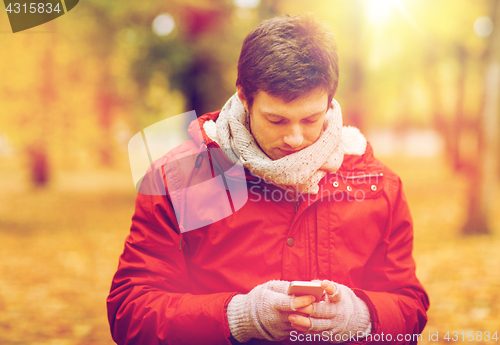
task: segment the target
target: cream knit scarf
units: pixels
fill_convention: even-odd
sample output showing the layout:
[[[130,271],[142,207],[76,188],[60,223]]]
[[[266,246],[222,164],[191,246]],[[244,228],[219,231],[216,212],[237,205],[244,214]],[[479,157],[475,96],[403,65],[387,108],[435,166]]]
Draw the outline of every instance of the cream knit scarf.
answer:
[[[291,190],[300,193],[318,194],[319,188],[318,184],[327,172],[336,172],[342,163],[344,152],[342,144],[342,118],[340,106],[334,99],[332,103],[333,108],[328,110],[325,119],[324,129],[319,138],[316,142],[304,149],[276,160],[270,159],[259,147],[250,131],[248,116],[239,98],[236,93],[230,98],[221,111],[216,122],[210,121],[205,122],[204,129],[208,136],[219,144],[231,161],[236,164],[240,162],[253,174],[285,190]]]

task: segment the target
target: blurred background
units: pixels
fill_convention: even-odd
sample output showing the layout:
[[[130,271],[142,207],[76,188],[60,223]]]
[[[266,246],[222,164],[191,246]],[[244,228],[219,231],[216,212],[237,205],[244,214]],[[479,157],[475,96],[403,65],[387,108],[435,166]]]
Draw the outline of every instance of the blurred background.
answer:
[[[500,208],[499,200],[500,4],[495,0],[225,0],[109,1],[85,0],[67,15],[45,24],[13,35],[5,11],[0,16],[0,344],[112,344],[107,324],[105,301],[130,224],[136,195],[127,154],[128,141],[136,132],[162,120],[194,109],[198,115],[219,109],[235,91],[236,69],[241,43],[248,32],[263,20],[277,15],[311,12],[331,27],[337,37],[340,60],[340,82],[336,98],[342,106],[345,124],[359,127],[373,145],[375,154],[401,176],[414,219],[416,272],[430,295],[431,307],[422,343],[430,343],[428,336],[437,332],[442,343],[447,332],[475,331],[473,343],[486,343],[485,331],[500,333]],[[182,123],[170,133],[182,131]]]

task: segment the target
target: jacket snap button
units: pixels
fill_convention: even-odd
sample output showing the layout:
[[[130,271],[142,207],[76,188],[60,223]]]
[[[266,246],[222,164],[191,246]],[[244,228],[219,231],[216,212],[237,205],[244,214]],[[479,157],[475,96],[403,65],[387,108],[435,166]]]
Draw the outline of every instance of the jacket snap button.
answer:
[[[340,186],[339,185],[339,184],[336,180],[334,183],[333,181],[333,186],[336,187]]]
[[[347,190],[350,191],[352,191],[352,187],[351,186],[347,186]]]
[[[292,238],[288,238],[287,241],[287,245],[291,247],[294,245],[294,239]]]
[[[372,191],[376,191],[377,190],[377,186],[376,185],[372,185],[371,188]]]

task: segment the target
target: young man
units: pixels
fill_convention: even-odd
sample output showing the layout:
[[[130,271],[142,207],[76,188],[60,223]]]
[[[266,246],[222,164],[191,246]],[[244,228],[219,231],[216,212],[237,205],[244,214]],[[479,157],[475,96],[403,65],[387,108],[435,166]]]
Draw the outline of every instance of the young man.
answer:
[[[413,231],[411,218],[399,177],[373,157],[372,149],[358,129],[342,126],[340,106],[333,98],[338,84],[338,62],[333,34],[309,16],[284,16],[265,21],[247,36],[243,44],[238,67],[237,92],[220,111],[202,116],[191,124],[189,131],[192,139],[161,158],[143,180],[138,196],[131,229],[107,302],[112,335],[117,344],[263,344],[280,341],[284,343],[345,342],[415,343],[426,322],[427,295],[415,275],[415,265],[412,256]],[[314,297],[288,295],[289,282],[320,280],[325,293],[318,302]],[[240,202],[232,186],[243,180],[247,198]],[[209,182],[224,175],[224,188],[211,188]],[[232,213],[220,215],[229,199]],[[150,185],[168,190],[162,193],[153,192]]]

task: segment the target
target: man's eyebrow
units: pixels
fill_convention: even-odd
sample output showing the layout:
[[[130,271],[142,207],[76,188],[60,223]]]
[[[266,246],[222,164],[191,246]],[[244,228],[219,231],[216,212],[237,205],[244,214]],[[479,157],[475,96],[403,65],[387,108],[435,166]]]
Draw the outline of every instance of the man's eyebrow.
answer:
[[[267,112],[263,111],[262,114],[266,116],[270,116],[277,117],[283,119],[287,119],[287,118],[280,115],[269,112]],[[325,108],[327,109],[315,113],[310,115],[306,117],[305,118],[305,119],[320,115],[328,111],[328,108]]]

